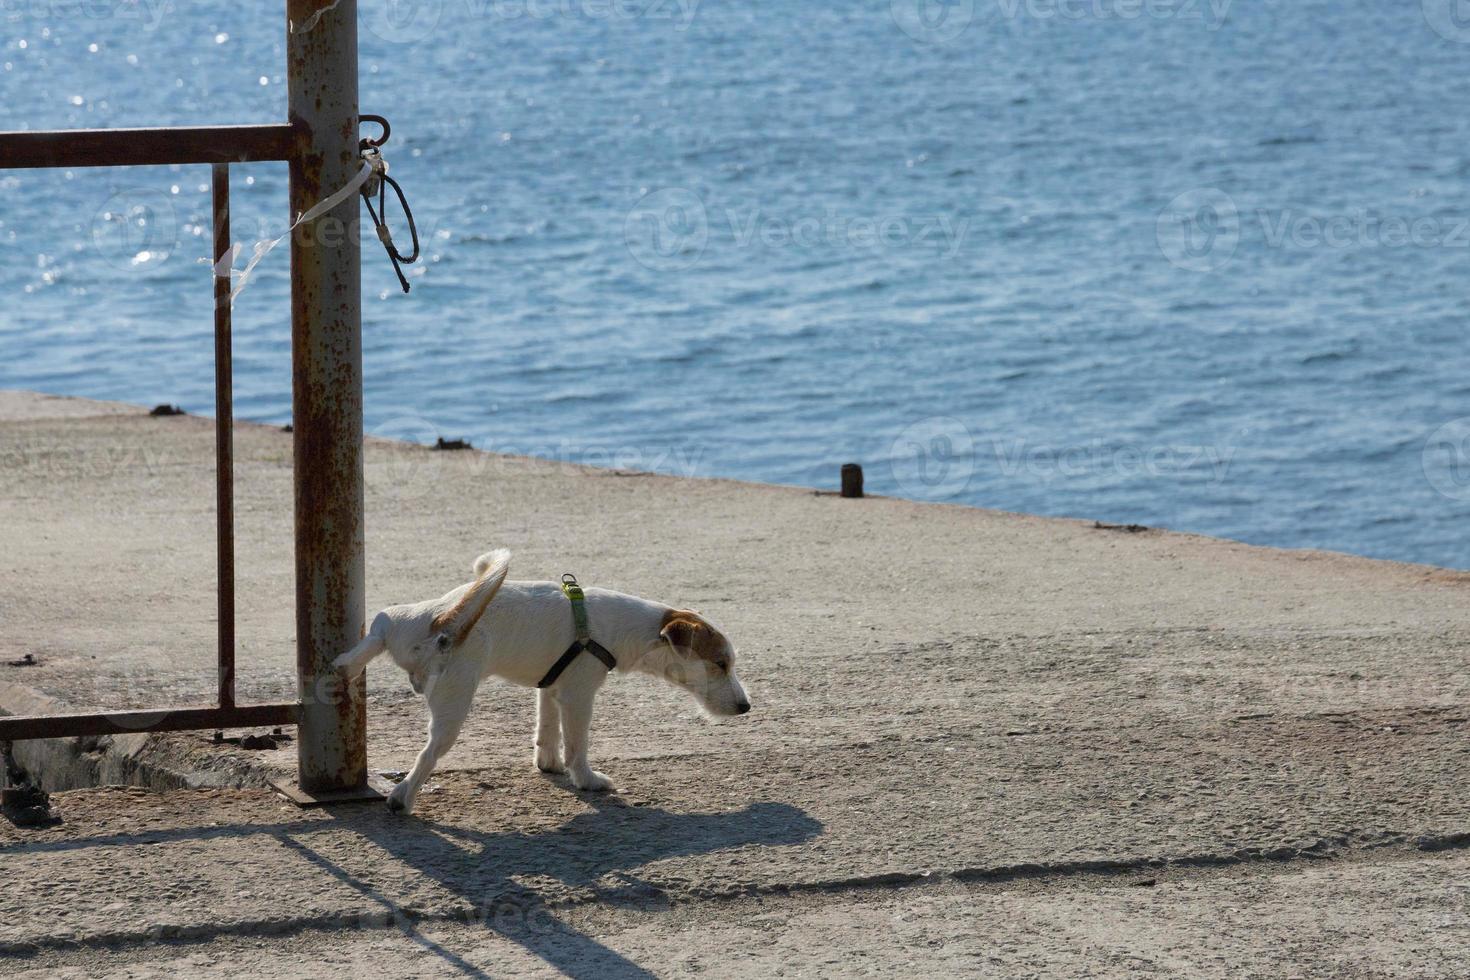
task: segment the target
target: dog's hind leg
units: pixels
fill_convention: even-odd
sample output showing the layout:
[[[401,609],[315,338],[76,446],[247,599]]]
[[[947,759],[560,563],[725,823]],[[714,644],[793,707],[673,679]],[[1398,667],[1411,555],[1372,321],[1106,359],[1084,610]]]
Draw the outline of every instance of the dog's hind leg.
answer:
[[[452,668],[436,681],[427,699],[430,715],[427,744],[418,756],[410,773],[392,792],[388,800],[389,809],[406,813],[412,810],[421,787],[442,757],[449,751],[459,734],[470,709],[475,691],[475,677],[472,671],[456,671]]]
[[[593,701],[601,682],[593,684],[562,685],[556,696],[560,712],[566,768],[574,785],[579,789],[598,792],[612,790],[612,781],[604,774],[591,769],[588,763],[588,744]]]
[[[560,710],[555,695],[548,689],[538,689],[535,740],[535,764],[542,772],[559,773],[566,771],[562,760]]]

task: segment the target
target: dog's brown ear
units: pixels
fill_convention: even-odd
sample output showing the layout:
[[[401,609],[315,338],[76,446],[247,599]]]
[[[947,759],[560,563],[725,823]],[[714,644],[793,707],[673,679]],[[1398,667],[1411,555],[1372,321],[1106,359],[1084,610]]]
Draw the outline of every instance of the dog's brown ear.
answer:
[[[476,563],[479,568],[483,562],[484,571],[481,576],[461,597],[453,606],[436,616],[431,625],[432,630],[447,634],[453,647],[462,644],[481,617],[505,580],[510,554],[508,550],[501,549],[484,556]]]
[[[677,650],[686,651],[692,651],[696,645],[698,632],[702,625],[690,619],[677,617],[673,618],[667,618],[660,632],[661,637]]]

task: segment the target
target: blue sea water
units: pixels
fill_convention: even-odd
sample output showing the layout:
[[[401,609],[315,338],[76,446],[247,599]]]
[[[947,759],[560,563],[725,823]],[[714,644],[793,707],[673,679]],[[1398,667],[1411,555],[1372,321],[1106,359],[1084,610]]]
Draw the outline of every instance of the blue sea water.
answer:
[[[361,106],[395,123],[386,153],[418,216],[426,252],[403,296],[374,241],[363,249],[367,429],[403,438],[468,437],[478,446],[578,462],[833,487],[841,462],[864,462],[870,491],[1024,511],[1158,525],[1264,543],[1470,567],[1470,274],[1470,114],[1463,109],[1470,27],[1454,2],[1203,0],[434,0],[364,3],[361,13]],[[207,167],[0,172],[0,385],[212,410]],[[23,129],[278,121],[285,117],[284,22],[277,5],[167,2],[0,0],[0,128]],[[236,306],[237,414],[283,422],[291,413],[286,249],[270,255]],[[281,233],[287,216],[283,164],[235,167],[234,236],[247,242]]]

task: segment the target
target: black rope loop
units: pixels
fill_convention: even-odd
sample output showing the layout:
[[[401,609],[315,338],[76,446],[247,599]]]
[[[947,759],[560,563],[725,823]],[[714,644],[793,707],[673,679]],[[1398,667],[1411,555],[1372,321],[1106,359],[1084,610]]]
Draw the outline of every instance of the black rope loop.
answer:
[[[383,131],[377,140],[361,138],[359,146],[362,159],[372,166],[373,172],[360,191],[375,226],[377,236],[387,252],[404,293],[410,292],[410,285],[401,268],[401,264],[411,264],[418,260],[421,249],[414,218],[400,184],[388,174],[388,165],[381,155],[381,147],[389,139],[391,129],[385,117],[362,113],[359,120],[378,124]],[[399,206],[408,224],[412,242],[411,254],[405,256],[397,249],[386,221],[386,193],[389,186],[393,189]],[[377,209],[373,203],[374,194],[377,198]]]

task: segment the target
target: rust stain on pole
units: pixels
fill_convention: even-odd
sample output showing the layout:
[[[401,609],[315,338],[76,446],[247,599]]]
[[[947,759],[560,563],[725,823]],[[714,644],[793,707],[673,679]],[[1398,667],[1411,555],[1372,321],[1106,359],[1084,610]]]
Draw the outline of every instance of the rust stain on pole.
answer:
[[[217,522],[218,682],[218,703],[223,710],[235,707],[235,593],[233,495],[233,428],[231,282],[228,277],[214,276],[214,287]],[[229,164],[214,164],[212,168],[213,258],[217,264],[230,247],[229,209]]]
[[[294,234],[291,246],[298,670],[301,686],[298,748],[300,789],[312,793],[360,788],[367,784],[364,679],[343,686],[330,662],[359,639],[365,614],[362,442],[362,367],[360,326],[359,197],[355,195]],[[310,29],[287,34],[288,107],[296,144],[290,169],[290,205],[293,218],[345,185],[358,172],[357,0],[287,0],[287,24],[304,25],[325,10]]]

